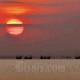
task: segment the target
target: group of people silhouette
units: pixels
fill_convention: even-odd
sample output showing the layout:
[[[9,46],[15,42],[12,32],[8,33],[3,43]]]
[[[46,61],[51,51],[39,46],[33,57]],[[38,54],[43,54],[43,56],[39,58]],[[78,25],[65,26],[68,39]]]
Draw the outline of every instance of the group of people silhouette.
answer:
[[[33,57],[31,56],[24,56],[26,57],[20,56],[16,56],[16,59],[33,59]],[[71,56],[67,56],[63,58],[59,58],[62,59],[80,59],[80,56],[76,56],[73,58],[69,57]],[[51,59],[51,56],[40,56],[40,59]],[[55,59],[56,59],[56,58],[55,57]]]
[[[26,57],[20,56],[16,56],[16,59],[33,59],[33,57],[31,56],[24,56]],[[40,59],[51,59],[51,57],[49,56],[40,56]]]

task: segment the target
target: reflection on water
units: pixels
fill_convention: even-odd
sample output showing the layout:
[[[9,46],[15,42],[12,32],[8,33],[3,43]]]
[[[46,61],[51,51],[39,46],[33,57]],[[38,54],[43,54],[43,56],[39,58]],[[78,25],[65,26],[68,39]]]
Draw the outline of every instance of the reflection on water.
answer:
[[[23,33],[24,29],[24,27],[22,26],[7,26],[6,28],[6,32],[11,35],[16,36],[17,36]]]

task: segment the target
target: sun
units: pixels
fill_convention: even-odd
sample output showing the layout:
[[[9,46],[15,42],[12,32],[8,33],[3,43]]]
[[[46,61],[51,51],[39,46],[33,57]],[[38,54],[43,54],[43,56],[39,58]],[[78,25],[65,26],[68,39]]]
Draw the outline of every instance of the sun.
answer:
[[[15,36],[19,35],[24,31],[24,27],[21,25],[19,24],[23,24],[23,22],[17,19],[10,19],[12,20],[7,21],[8,26],[6,28],[7,33],[9,33],[11,35],[15,35]],[[18,24],[20,25],[17,25]]]
[[[24,23],[17,19],[12,19],[8,21],[7,24],[22,24]]]

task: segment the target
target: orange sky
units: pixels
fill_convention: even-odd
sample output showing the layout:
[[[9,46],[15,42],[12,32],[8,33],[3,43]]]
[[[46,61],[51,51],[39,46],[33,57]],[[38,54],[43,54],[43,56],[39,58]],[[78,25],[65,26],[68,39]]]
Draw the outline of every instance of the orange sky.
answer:
[[[27,15],[38,14],[61,14],[66,13],[64,14],[71,13],[77,12],[75,13],[79,12],[80,7],[79,9],[79,3],[80,1],[78,0],[63,0],[65,1],[61,0],[43,0],[45,1],[41,0],[28,0],[30,1],[25,0],[21,1],[23,0],[14,0],[12,1],[12,0],[6,0],[8,1],[4,0],[0,0],[0,12],[1,10],[0,15],[1,13],[0,17],[2,18],[0,21],[1,25],[4,21],[5,22],[6,19],[9,18],[13,17],[14,18],[15,17],[16,19],[16,16],[19,18],[18,16],[21,15],[25,15],[29,14]],[[18,3],[20,2],[25,2],[23,3]],[[33,4],[30,2],[35,2]],[[14,4],[13,1],[15,2]],[[41,5],[42,4],[44,5]],[[34,23],[34,20],[33,21]]]
[[[58,11],[57,8],[53,7],[55,8],[52,7],[48,8],[49,7],[45,7],[45,8],[37,6],[38,7],[33,6],[35,7],[29,5],[19,4],[7,4],[9,5],[5,4],[1,4],[0,7],[0,12],[1,10],[0,15],[1,13],[0,18],[1,18],[0,22],[1,24],[5,23],[5,20],[12,17],[13,18],[18,18],[16,17],[20,18],[18,16],[25,15],[29,14],[27,15],[36,14],[45,14],[56,13]]]

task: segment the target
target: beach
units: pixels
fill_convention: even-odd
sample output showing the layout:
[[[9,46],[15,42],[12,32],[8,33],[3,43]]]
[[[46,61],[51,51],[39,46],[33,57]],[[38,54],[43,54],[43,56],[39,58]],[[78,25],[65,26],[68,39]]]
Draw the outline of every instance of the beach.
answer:
[[[72,60],[68,59],[62,59],[46,60],[41,60],[37,59],[29,60],[15,60],[17,59],[13,60],[10,60],[6,59],[8,60],[3,59],[5,60],[0,60],[0,80],[79,80],[80,78],[80,60],[70,59]]]

